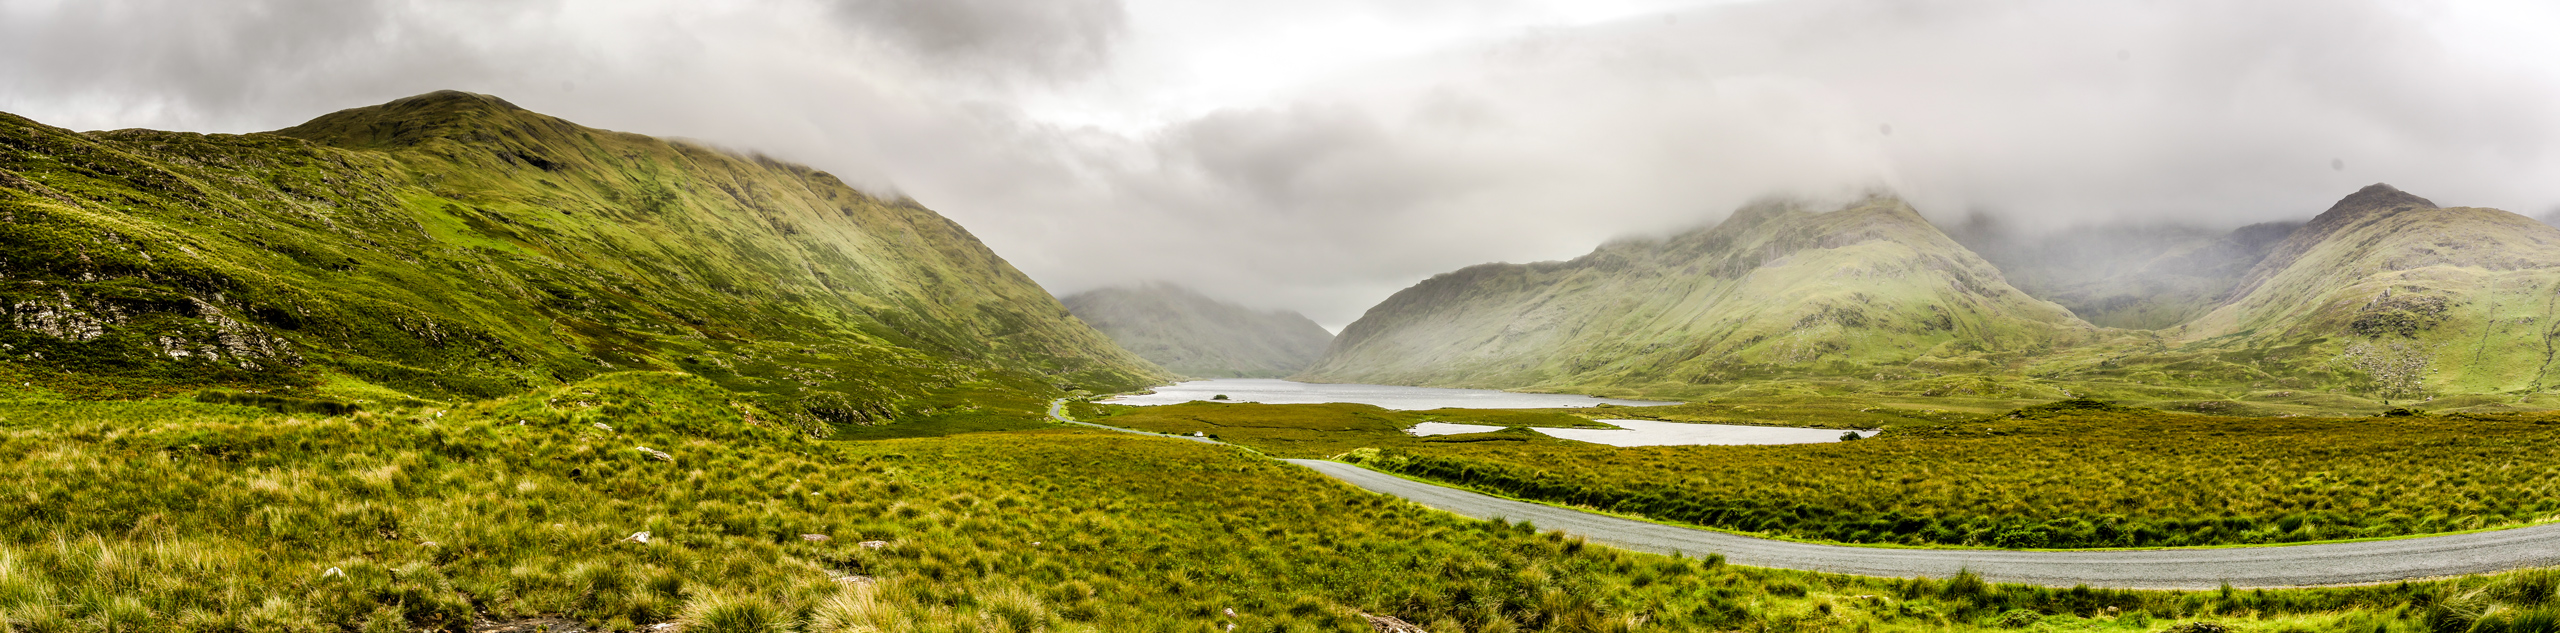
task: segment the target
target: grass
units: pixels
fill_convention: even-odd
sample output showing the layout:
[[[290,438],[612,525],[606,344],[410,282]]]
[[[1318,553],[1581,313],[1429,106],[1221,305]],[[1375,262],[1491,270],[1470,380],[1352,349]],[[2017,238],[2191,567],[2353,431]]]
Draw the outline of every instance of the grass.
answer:
[[[0,626],[11,631],[137,630],[460,631],[480,621],[558,616],[618,631],[670,621],[695,631],[1226,631],[1369,631],[1368,616],[1394,617],[1435,631],[1924,630],[1991,628],[2021,622],[2060,629],[2147,630],[2192,619],[2309,630],[2419,630],[2432,617],[2508,622],[2548,610],[2548,573],[2330,590],[2179,593],[1993,586],[1969,578],[1891,580],[1759,569],[1595,547],[1526,525],[1470,520],[1359,491],[1306,471],[1228,448],[1068,429],[868,441],[817,440],[775,424],[710,381],[672,373],[625,373],[488,403],[318,418],[192,401],[92,402],[17,400],[0,405],[0,482]]]
[[[1181,435],[1202,434],[1211,438],[1243,444],[1279,458],[1328,458],[1356,449],[1389,443],[1499,439],[1561,442],[1542,435],[1507,434],[1491,438],[1464,436],[1437,438],[1413,438],[1404,431],[1421,422],[1443,422],[1513,427],[1615,428],[1559,410],[1488,410],[1442,409],[1423,411],[1400,411],[1362,404],[1288,404],[1194,402],[1174,405],[1143,407],[1104,405],[1082,411],[1071,411],[1080,419],[1151,432]]]
[[[2247,545],[2408,536],[2513,526],[2551,520],[2560,509],[2560,415],[2524,414],[2343,418],[2236,418],[2164,413],[2084,401],[2068,401],[1963,421],[1900,417],[1876,440],[1805,445],[1614,447],[1553,439],[1520,431],[1416,439],[1400,431],[1411,422],[1345,405],[1186,405],[1153,408],[1100,420],[1108,424],[1176,434],[1198,430],[1281,457],[1346,458],[1383,471],[1507,496],[1725,530],[1815,541],[1916,546],[2055,548]],[[1667,407],[1671,419],[1699,407]]]

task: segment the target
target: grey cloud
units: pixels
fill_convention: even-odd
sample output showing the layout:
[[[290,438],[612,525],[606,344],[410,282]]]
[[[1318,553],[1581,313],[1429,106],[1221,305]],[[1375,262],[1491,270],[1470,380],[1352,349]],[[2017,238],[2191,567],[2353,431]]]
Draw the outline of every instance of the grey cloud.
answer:
[[[1126,10],[1118,0],[840,0],[839,17],[862,32],[884,38],[939,64],[964,64],[1047,73],[1089,71],[1103,64],[1128,28]]]
[[[1302,105],[1282,109],[1221,111],[1187,123],[1169,133],[1160,146],[1166,159],[1253,197],[1277,214],[1364,213],[1405,208],[1436,196],[1462,194],[1471,186],[1465,157],[1415,155],[1421,147],[1366,112],[1355,108],[1318,105]]]
[[[0,2],[0,98],[63,97],[84,94],[145,93],[192,108],[236,104],[252,98],[266,76],[292,73],[376,46],[390,24],[383,7],[375,3],[322,0],[254,0],[236,3],[101,0],[94,2]]]
[[[1123,205],[1178,208],[1182,212],[1097,211],[1109,217],[1156,218],[1143,228],[1121,223],[1093,239],[1137,246],[1140,234],[1208,236],[1250,225],[1256,244],[1116,249],[1057,279],[1068,285],[1108,285],[1110,276],[1170,278],[1251,298],[1293,296],[1318,321],[1338,326],[1393,288],[1471,263],[1571,257],[1617,235],[1678,230],[1713,222],[1742,201],[1774,193],[1821,196],[1881,187],[1900,191],[1940,218],[1991,209],[2031,233],[2080,225],[2185,223],[2219,227],[2306,217],[2362,185],[2384,180],[2449,203],[2540,210],[2560,200],[2558,76],[2485,64],[2447,46],[2432,5],[2381,0],[2229,3],[2196,1],[2053,3],[2022,0],[1814,1],[1719,7],[1578,29],[1549,29],[1395,64],[1379,64],[1300,92],[1292,104],[1212,114],[1154,140],[1162,154],[1190,159],[1123,170],[1113,177],[1186,195],[1114,198]],[[1288,227],[1255,224],[1274,215],[1291,219]]]
[[[485,92],[593,126],[703,139],[810,163],[870,188],[907,193],[954,218],[1057,293],[1165,278],[1256,307],[1297,309],[1336,328],[1399,287],[1471,263],[1569,258],[1612,238],[1702,226],[1753,197],[1894,188],[1941,218],[1990,209],[2021,232],[2107,222],[2236,224],[2304,217],[2360,186],[2382,180],[2442,202],[2542,213],[2560,199],[2560,61],[2489,58],[2448,32],[2442,6],[2394,0],[2088,0],[1821,0],[1727,4],[1606,24],[1495,33],[1461,47],[1371,63],[1255,102],[1225,103],[1134,133],[1044,121],[1038,103],[1117,107],[1120,55],[1180,53],[1134,43],[1147,3],[952,0],[548,3],[355,1],[0,0],[0,108],[73,127],[149,126],[222,131],[273,129],[328,111],[446,87]],[[1243,0],[1249,7],[1180,5],[1205,22],[1165,25],[1196,39],[1289,16],[1280,34],[1339,20],[1481,20],[1466,3],[1419,11],[1355,3]],[[1332,45],[1312,38],[1267,53],[1287,57]]]

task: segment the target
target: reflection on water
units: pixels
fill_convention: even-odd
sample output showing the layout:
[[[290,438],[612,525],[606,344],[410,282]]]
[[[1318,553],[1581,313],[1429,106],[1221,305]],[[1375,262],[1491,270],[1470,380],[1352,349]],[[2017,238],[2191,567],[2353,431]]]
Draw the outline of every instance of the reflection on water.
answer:
[[[1532,428],[1538,432],[1557,438],[1617,446],[1718,445],[1763,445],[1837,442],[1845,432],[1841,430],[1666,422],[1639,420],[1598,420],[1621,429]],[[1501,429],[1495,426],[1426,422],[1417,425],[1408,431],[1419,436],[1443,435],[1486,432]],[[1861,431],[1859,435],[1871,437],[1875,431]]]
[[[1605,403],[1623,406],[1655,406],[1679,403],[1599,398],[1575,395],[1511,393],[1503,391],[1353,384],[1315,384],[1273,379],[1216,379],[1186,382],[1156,389],[1155,394],[1117,397],[1103,403],[1151,406],[1212,399],[1218,395],[1226,395],[1229,401],[1276,404],[1359,403],[1399,410],[1424,410],[1440,408],[1579,408]]]

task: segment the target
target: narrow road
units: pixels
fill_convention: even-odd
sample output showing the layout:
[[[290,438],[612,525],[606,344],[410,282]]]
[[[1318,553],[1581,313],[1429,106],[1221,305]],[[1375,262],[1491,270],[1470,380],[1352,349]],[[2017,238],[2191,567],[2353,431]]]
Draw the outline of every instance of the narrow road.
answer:
[[[1407,499],[1425,506],[1475,518],[1524,521],[1630,550],[1698,556],[1721,553],[1732,564],[1886,577],[1950,576],[1967,569],[1989,581],[2065,587],[2083,584],[2103,588],[2210,589],[2227,583],[2236,587],[2280,587],[2377,583],[2560,565],[2560,523],[2465,534],[2378,541],[2264,547],[2091,551],[2031,551],[1874,548],[1789,542],[1652,523],[1508,499],[1405,479],[1337,461],[1283,459],[1371,491]],[[1051,415],[1063,422],[1112,430],[1208,442],[1205,438],[1161,435],[1066,419],[1060,406],[1052,406]]]

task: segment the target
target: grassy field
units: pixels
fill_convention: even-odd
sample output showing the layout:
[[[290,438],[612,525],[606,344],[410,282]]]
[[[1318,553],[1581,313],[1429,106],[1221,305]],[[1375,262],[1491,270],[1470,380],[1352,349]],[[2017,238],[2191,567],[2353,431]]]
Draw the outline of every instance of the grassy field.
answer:
[[[1414,438],[1381,420],[1356,428],[1337,406],[1188,405],[1126,414],[1103,421],[1149,430],[1182,431],[1197,424],[1233,442],[1287,457],[1348,457],[1372,468],[1499,494],[1742,532],[1849,543],[2054,548],[2262,544],[2426,534],[2541,522],[2560,513],[2560,416],[2537,414],[2332,418],[2230,418],[2137,410],[2074,409],[2064,404],[1959,422],[1897,417],[1877,440],[1790,446],[1698,446],[1621,448],[1564,441],[1526,433]],[[1675,418],[1695,406],[1664,408]]]
[[[21,400],[0,404],[0,514],[0,631],[463,631],[476,622],[552,616],[623,631],[671,620],[691,631],[1228,631],[1370,631],[1369,616],[1401,618],[1432,631],[1942,630],[2029,626],[2065,630],[2154,630],[2196,619],[2266,630],[2450,630],[2549,621],[2560,614],[2548,572],[2334,590],[2175,593],[1989,586],[1969,578],[1893,580],[1752,569],[1596,547],[1529,527],[1463,519],[1371,494],[1231,448],[1086,431],[1044,430],[869,441],[818,440],[780,427],[709,382],[675,373],[622,373],[492,403],[322,418],[292,417],[257,408],[178,401],[87,403]]]
[[[1099,420],[1114,426],[1177,435],[1203,434],[1208,437],[1243,444],[1280,458],[1328,458],[1361,448],[1390,444],[1509,439],[1513,441],[1560,442],[1537,434],[1515,434],[1486,437],[1480,435],[1413,438],[1404,430],[1424,421],[1519,427],[1616,428],[1587,418],[1558,410],[1486,410],[1444,409],[1425,411],[1400,411],[1360,404],[1271,404],[1197,402],[1162,406],[1090,405],[1070,412],[1085,420]]]
[[[2168,412],[2243,417],[2318,416],[2369,416],[2399,407],[2436,413],[2522,413],[2560,409],[2560,394],[2530,393],[2445,395],[2421,400],[2391,400],[2353,391],[2286,387],[2196,375],[2120,372],[2125,375],[2045,378],[2011,374],[1824,376],[1736,381],[1678,395],[1688,404],[1674,407],[1613,408],[1605,417],[1836,428],[1877,428],[1909,423],[1968,419],[2064,399],[2091,398]],[[2049,363],[2200,366],[2217,363],[2208,353],[2107,354],[2084,350],[2087,354]],[[1566,392],[1641,399],[1655,395],[1631,389],[1574,389]]]

